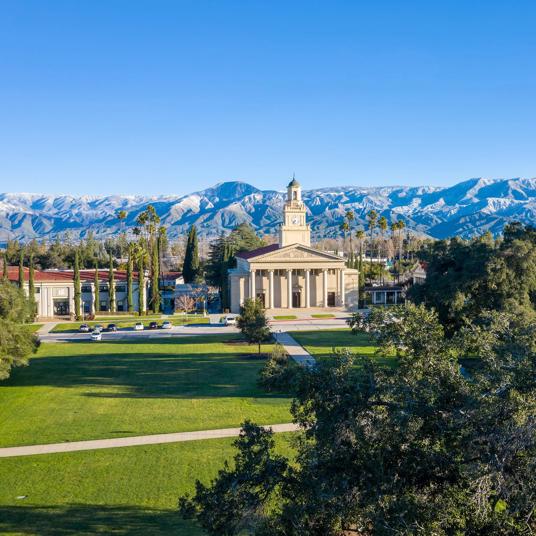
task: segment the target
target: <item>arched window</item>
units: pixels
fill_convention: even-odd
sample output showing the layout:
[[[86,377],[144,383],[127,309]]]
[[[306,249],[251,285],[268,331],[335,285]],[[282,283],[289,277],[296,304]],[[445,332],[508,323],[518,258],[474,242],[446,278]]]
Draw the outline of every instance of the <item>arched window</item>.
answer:
[[[293,191],[293,200],[297,200],[297,191]]]

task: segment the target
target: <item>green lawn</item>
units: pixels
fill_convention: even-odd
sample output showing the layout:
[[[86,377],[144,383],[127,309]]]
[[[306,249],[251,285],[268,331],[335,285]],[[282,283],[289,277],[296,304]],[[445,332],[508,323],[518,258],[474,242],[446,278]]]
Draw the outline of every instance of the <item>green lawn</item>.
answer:
[[[314,318],[320,319],[325,318],[335,318],[335,315],[330,313],[321,313],[319,314],[312,314],[311,317]]]
[[[281,315],[279,316],[273,316],[274,320],[294,320],[298,318],[294,315]]]
[[[192,523],[183,521],[178,514],[176,508],[178,497],[184,493],[193,491],[196,477],[207,483],[223,465],[224,460],[233,457],[232,438],[181,443],[0,459],[0,535],[37,535],[41,536],[106,534],[127,535],[151,535],[200,536],[204,533]],[[291,434],[280,434],[276,436],[278,452],[292,455]]]
[[[37,332],[43,325],[44,324],[28,324],[26,325],[29,331],[33,333]]]
[[[149,340],[140,337],[131,341],[43,343],[28,367],[15,369],[10,379],[3,382],[0,388],[0,446],[10,446],[231,427],[237,426],[247,418],[263,424],[290,422],[289,399],[262,391],[255,385],[263,360],[254,355],[256,347],[247,345],[229,335]]]
[[[140,317],[130,320],[115,319],[113,318],[105,319],[94,321],[80,322],[60,323],[55,326],[52,331],[54,333],[62,333],[77,332],[82,323],[92,326],[99,324],[106,327],[108,323],[115,323],[119,329],[126,329],[131,328],[138,322],[143,322],[146,329],[147,329],[151,321],[157,321],[159,325],[166,320],[170,321],[174,325],[197,324],[208,324],[210,320],[208,317],[170,317],[168,318],[155,318]]]
[[[333,329],[316,331],[303,331],[291,332],[291,335],[314,356],[318,358],[325,358],[330,357],[335,349],[349,348],[353,353],[361,355],[367,355],[375,358],[377,362],[384,363],[392,366],[395,362],[394,357],[380,357],[375,354],[377,348],[367,334],[363,332],[355,334],[348,328]]]

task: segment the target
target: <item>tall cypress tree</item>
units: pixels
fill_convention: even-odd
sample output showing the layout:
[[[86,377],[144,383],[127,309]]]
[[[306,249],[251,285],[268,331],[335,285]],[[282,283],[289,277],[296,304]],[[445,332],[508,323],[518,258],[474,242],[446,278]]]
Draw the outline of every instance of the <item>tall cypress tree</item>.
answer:
[[[96,261],[95,265],[94,282],[94,307],[95,315],[97,315],[100,309],[100,290],[99,286],[100,286],[99,274],[98,265]]]
[[[229,307],[229,299],[228,276],[228,271],[232,255],[230,246],[225,239],[223,245],[223,250],[221,266],[221,301],[222,309],[225,310]]]
[[[139,315],[143,315],[145,312],[145,288],[144,269],[145,271],[144,262],[144,252],[143,250],[138,253],[138,305]]]
[[[76,249],[74,259],[74,275],[73,273],[74,281],[74,298],[75,318],[77,321],[81,319],[81,285],[79,265],[79,256],[78,249]]]
[[[200,275],[200,264],[198,250],[198,244],[197,231],[195,225],[192,225],[189,232],[185,254],[183,269],[183,275],[185,283],[195,283],[199,281]]]
[[[18,280],[19,288],[23,289],[24,287],[24,253],[22,247],[21,247],[19,259]]]
[[[8,274],[8,261],[7,250],[5,250],[3,256],[3,275],[2,277],[4,281],[7,281],[9,277]]]
[[[158,313],[160,310],[160,305],[161,299],[159,285],[159,244],[160,238],[154,240],[151,255],[151,299],[152,309],[153,313]]]
[[[133,274],[132,249],[130,246],[128,251],[127,270],[127,309],[129,313],[133,313],[133,289],[132,291],[133,283]]]
[[[37,305],[35,299],[35,286],[34,269],[33,252],[30,252],[29,261],[29,286],[28,290],[30,307],[32,315],[33,320],[37,314]]]
[[[109,294],[109,312],[114,313],[116,308],[115,289],[115,281],[113,261],[112,253],[110,251],[109,258],[109,271],[108,278],[109,290],[108,288]]]

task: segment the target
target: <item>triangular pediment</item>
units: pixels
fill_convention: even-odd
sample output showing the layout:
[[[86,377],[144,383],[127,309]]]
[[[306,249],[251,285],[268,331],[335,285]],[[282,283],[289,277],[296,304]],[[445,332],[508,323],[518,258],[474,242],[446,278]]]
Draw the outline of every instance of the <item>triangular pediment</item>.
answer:
[[[336,255],[317,250],[311,247],[299,244],[293,244],[276,250],[265,253],[250,259],[250,261],[258,262],[261,261],[291,261],[298,260],[323,261],[344,262],[344,259]]]

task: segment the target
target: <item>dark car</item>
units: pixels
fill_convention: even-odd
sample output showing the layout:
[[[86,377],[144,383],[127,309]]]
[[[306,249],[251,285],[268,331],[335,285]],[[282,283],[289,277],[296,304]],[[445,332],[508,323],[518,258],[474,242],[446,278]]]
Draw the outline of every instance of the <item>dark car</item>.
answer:
[[[85,323],[79,326],[79,331],[82,332],[86,333],[90,332],[90,328],[87,323],[86,325]]]
[[[113,323],[111,323],[107,325],[106,331],[111,332],[116,332],[117,330],[117,325]]]
[[[154,321],[149,323],[149,329],[158,329],[158,325],[157,322]]]

